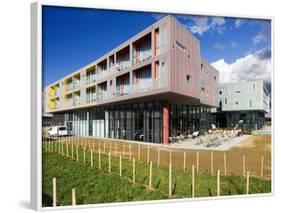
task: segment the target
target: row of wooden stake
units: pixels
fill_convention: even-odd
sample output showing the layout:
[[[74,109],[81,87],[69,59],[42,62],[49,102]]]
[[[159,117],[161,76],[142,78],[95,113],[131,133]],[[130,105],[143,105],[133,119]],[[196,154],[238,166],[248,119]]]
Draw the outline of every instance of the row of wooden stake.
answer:
[[[173,165],[169,164],[169,197],[173,196],[172,195],[172,166]],[[195,195],[195,167],[196,166],[192,165],[192,196],[194,199]],[[56,180],[57,179],[53,178],[53,206],[56,206],[57,201],[55,200],[57,199],[56,192]],[[152,161],[150,161],[149,164],[149,189],[152,189]],[[220,196],[220,170],[217,170],[217,196]],[[76,205],[76,202],[75,189],[72,189],[72,205]],[[249,192],[249,172],[247,172],[246,191],[247,195]],[[135,181],[135,160],[133,157],[133,184]],[[119,156],[120,160],[120,167],[119,165],[120,171],[120,177],[122,177],[122,155]],[[109,173],[111,173],[111,155],[110,151],[108,155],[109,163]],[[101,169],[101,151],[99,148],[99,169]],[[93,166],[93,153],[91,149],[91,166]],[[77,156],[76,160],[79,161],[78,154],[78,149],[76,145],[76,150]],[[84,163],[86,162],[85,159],[85,146],[83,150],[84,156]]]
[[[46,143],[46,147],[45,148],[50,151],[54,151],[59,153],[60,154],[64,155],[64,148],[63,143],[59,142],[58,143],[50,141]],[[214,154],[215,153],[211,152],[210,167],[210,171],[211,175],[214,175]],[[199,173],[200,163],[200,156],[198,150],[196,153],[196,172]],[[226,153],[224,153],[223,158],[224,176],[228,175],[227,174],[227,162]],[[245,178],[246,174],[246,159],[244,154],[243,156],[242,174]],[[262,155],[261,159],[260,176],[262,178],[263,178],[264,168],[264,158]],[[162,150],[158,149],[157,155],[157,164],[159,168],[161,160],[160,158],[161,156],[161,151]],[[183,170],[186,171],[186,152],[183,152]],[[147,146],[147,164],[149,164],[150,160],[150,148],[151,147]],[[140,144],[138,144],[138,162],[140,162],[140,157],[141,153]],[[68,148],[69,143],[67,142],[65,143],[66,149],[66,155],[69,156],[69,146]],[[172,151],[169,151],[169,164],[173,165],[172,164]],[[132,148],[130,144],[129,149],[129,159],[132,160]],[[74,146],[72,140],[71,147],[71,152],[72,160],[74,155],[73,150]],[[77,144],[76,147],[76,155],[77,161],[79,160]],[[125,147],[123,143],[123,155],[125,152]],[[104,144],[104,148],[103,153],[106,154],[105,149],[105,142]],[[112,153],[111,144],[110,142],[110,153]],[[91,148],[90,143],[88,143],[88,147]],[[115,146],[116,148],[115,153],[117,153],[117,146]],[[98,151],[101,152],[101,150],[99,147]],[[84,153],[86,147],[84,145]],[[53,142],[55,145],[55,147],[53,147]],[[85,160],[85,154],[84,156],[84,162]]]
[[[54,176],[53,181],[53,206],[54,208],[57,204],[57,190],[56,179]],[[192,166],[192,181],[191,185],[192,189],[191,195],[193,199],[195,196],[195,168],[193,164]],[[170,163],[169,166],[169,197],[172,197],[172,167]],[[149,189],[152,190],[152,163],[150,160],[149,167]],[[217,170],[217,196],[220,196],[220,170]],[[249,186],[250,182],[249,180],[250,178],[249,171],[247,172],[246,185],[246,194],[249,194]],[[76,192],[74,187],[72,190],[72,205],[76,205]],[[135,183],[135,160],[133,157],[133,183]],[[122,158],[120,154],[120,177],[122,177]],[[109,172],[111,172],[110,167],[110,163],[109,166]]]

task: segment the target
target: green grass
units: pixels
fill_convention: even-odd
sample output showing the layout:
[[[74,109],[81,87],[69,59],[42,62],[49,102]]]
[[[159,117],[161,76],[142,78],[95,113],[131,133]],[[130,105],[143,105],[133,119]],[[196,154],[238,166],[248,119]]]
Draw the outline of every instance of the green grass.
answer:
[[[168,167],[162,165],[158,168],[156,164],[153,164],[152,186],[153,190],[148,190],[149,178],[149,166],[145,163],[136,164],[136,183],[132,184],[132,161],[123,159],[123,165],[122,178],[119,177],[119,157],[111,157],[111,174],[108,173],[108,155],[101,155],[102,169],[98,170],[98,154],[94,153],[93,162],[94,160],[94,167],[90,168],[90,152],[86,150],[86,164],[83,163],[83,149],[79,149],[79,162],[68,157],[59,155],[58,153],[43,152],[43,206],[52,206],[52,178],[56,176],[57,184],[57,205],[71,205],[71,192],[72,188],[76,188],[76,195],[77,205],[83,204],[107,203],[133,201],[168,199]],[[172,198],[187,198],[191,197],[191,173],[173,168],[172,175]],[[195,180],[195,197],[203,197],[216,196],[216,177],[211,175],[206,171],[196,175]],[[246,179],[239,176],[229,176],[225,177],[221,176],[220,195],[240,195],[246,193]],[[250,194],[271,192],[271,181],[254,177],[250,177]],[[71,156],[71,151],[69,148],[69,153]],[[74,159],[76,154],[74,150]]]

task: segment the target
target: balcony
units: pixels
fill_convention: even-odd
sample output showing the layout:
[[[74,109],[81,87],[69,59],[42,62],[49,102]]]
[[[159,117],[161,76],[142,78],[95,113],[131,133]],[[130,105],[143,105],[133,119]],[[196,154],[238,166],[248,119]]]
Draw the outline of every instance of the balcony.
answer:
[[[151,58],[152,56],[151,39],[151,33],[150,33],[145,36],[141,38],[133,43],[133,65],[135,65],[143,62]]]
[[[104,60],[98,63],[97,66],[97,75],[98,79],[102,79],[106,77],[107,75],[108,77],[107,63],[107,59],[104,59]]]
[[[98,101],[102,101],[107,99],[107,83],[106,81],[102,83],[97,86],[97,99]]]
[[[115,62],[114,55],[111,55],[109,58],[109,64],[108,71],[112,73],[114,73],[115,66]]]
[[[49,88],[49,94],[50,98],[53,98],[54,96],[54,86],[50,87]]]
[[[116,69],[117,71],[121,71],[126,69],[131,66],[130,57],[130,48],[131,47],[127,46],[126,47],[122,49],[116,53]]]
[[[133,73],[133,79],[132,92],[135,93],[141,92],[148,91],[152,89],[153,89],[153,83],[151,73],[151,65],[150,65],[148,66],[147,66],[138,70],[135,70]]]
[[[54,87],[54,96],[58,96],[59,94],[60,85],[58,84],[57,83]]]
[[[88,88],[87,87],[86,94],[86,103],[95,103],[97,99],[96,100],[97,95],[95,85],[94,87]]]
[[[96,82],[96,74],[90,74],[86,76],[86,83],[89,84]]]
[[[88,68],[86,71],[86,84],[90,84],[96,82],[96,66],[95,66]]]
[[[73,106],[79,105],[80,103],[80,91],[76,92],[74,92],[73,95]]]
[[[126,95],[130,93],[130,75],[128,72],[127,74],[117,77],[116,86],[116,95],[117,97]]]
[[[73,89],[76,89],[80,87],[80,73],[76,75],[73,77]]]

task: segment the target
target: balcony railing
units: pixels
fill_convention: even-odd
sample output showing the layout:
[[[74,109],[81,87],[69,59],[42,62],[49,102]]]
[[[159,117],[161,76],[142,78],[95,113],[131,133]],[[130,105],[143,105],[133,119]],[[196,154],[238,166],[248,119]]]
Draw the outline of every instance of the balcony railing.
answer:
[[[136,84],[133,84],[132,87],[132,92],[135,93],[147,91],[153,89],[152,79],[148,80],[145,80],[145,82],[140,82]]]
[[[143,62],[150,59],[152,57],[151,50],[149,53],[141,55],[137,57],[138,56],[133,56],[133,64],[135,65]]]
[[[91,94],[93,95],[87,95],[86,99],[86,103],[95,103],[96,101],[96,93]]]
[[[96,82],[96,75],[87,75],[86,79],[86,83],[89,84],[95,82]]]
[[[116,65],[116,70],[119,71],[124,70],[130,67],[131,66],[131,62],[129,60],[127,61],[118,62]]]
[[[107,98],[107,92],[103,92],[103,93],[98,94],[97,99],[99,101],[106,100]]]
[[[58,96],[59,94],[59,90],[57,88],[54,92],[54,96]]]
[[[80,104],[80,98],[76,99],[73,99],[73,106],[76,106]]]
[[[117,86],[116,93],[116,97],[127,95],[130,93],[130,87],[131,89],[130,85],[124,85],[124,87],[122,91],[119,86],[119,89]]]

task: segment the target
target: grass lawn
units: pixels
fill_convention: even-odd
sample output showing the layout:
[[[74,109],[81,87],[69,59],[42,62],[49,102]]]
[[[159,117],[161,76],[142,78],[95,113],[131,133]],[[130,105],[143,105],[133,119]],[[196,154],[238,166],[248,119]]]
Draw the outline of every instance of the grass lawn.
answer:
[[[90,168],[90,152],[86,150],[86,164],[83,163],[83,149],[79,149],[79,162],[68,157],[59,155],[60,154],[43,151],[43,206],[52,206],[52,178],[56,176],[57,184],[57,198],[58,206],[67,205],[71,205],[71,192],[72,188],[76,189],[76,200],[77,205],[82,204],[108,203],[117,202],[151,200],[168,199],[168,179],[169,175],[167,166],[161,166],[158,168],[156,164],[153,164],[152,177],[152,190],[148,190],[149,178],[149,166],[145,163],[136,163],[136,183],[132,184],[132,161],[123,159],[122,172],[122,178],[119,177],[119,157],[111,157],[111,174],[108,173],[108,155],[101,155],[101,170],[98,169],[98,154],[94,153],[93,158],[94,166]],[[187,198],[191,197],[191,173],[181,170],[177,168],[173,168],[172,175],[172,198]],[[207,172],[201,172],[195,176],[195,197],[203,197],[216,196],[217,192],[216,176],[212,176]],[[221,176],[220,195],[234,195],[246,193],[246,179],[240,176],[229,176],[225,177]],[[263,193],[271,193],[271,180],[265,180],[254,177],[250,177],[250,194]]]

